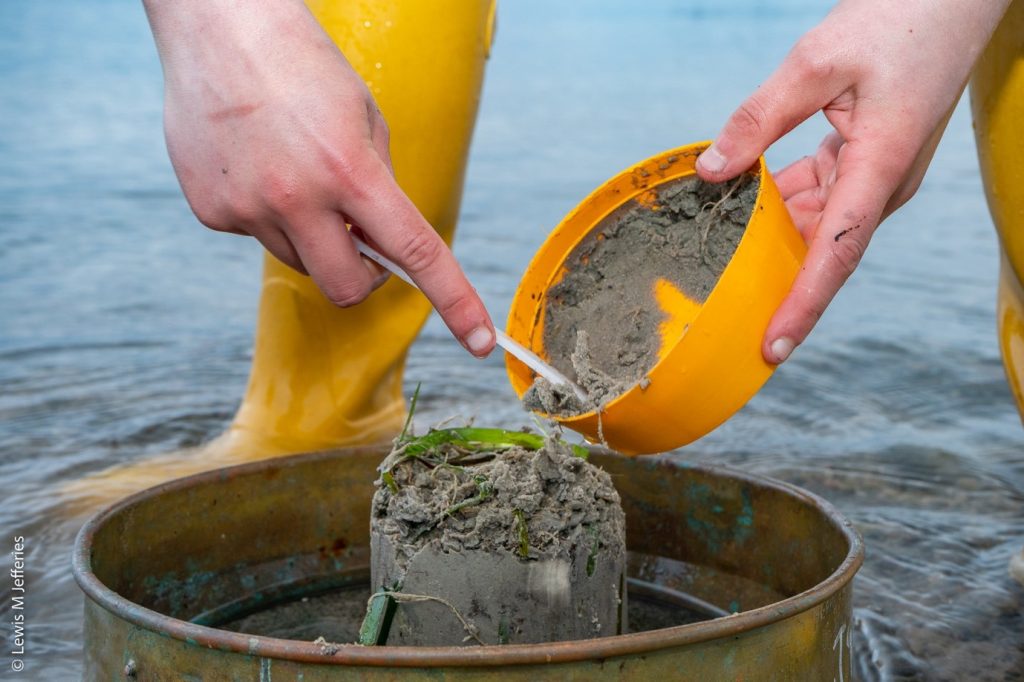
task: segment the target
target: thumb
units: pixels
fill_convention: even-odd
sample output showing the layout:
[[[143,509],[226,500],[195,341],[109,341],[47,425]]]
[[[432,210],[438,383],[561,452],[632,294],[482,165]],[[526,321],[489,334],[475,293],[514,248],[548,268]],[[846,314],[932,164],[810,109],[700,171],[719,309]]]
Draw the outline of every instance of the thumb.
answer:
[[[734,111],[713,143],[699,157],[696,164],[698,175],[708,182],[722,182],[737,176],[751,167],[770,145],[834,99],[837,94],[831,70],[803,56],[804,52],[798,48],[792,51],[776,72]]]

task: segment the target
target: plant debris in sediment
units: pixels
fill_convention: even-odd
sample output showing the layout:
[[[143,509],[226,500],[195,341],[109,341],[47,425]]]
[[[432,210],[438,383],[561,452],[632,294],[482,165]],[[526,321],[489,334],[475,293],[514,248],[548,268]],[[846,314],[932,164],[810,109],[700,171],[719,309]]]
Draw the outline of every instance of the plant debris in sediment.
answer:
[[[586,461],[586,449],[534,434],[477,428],[431,430],[421,438],[403,434],[381,466],[372,511],[374,528],[388,536],[396,550],[400,567],[425,547],[432,546],[446,553],[469,550],[513,553],[524,561],[546,558],[549,552],[583,544],[623,551],[624,519],[619,497],[607,473]]]

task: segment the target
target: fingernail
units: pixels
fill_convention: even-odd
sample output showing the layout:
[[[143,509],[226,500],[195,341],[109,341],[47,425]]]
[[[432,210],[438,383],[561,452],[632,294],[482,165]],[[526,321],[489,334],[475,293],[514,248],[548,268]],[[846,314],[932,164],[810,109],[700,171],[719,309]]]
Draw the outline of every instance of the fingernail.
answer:
[[[786,361],[796,346],[791,339],[785,337],[781,337],[772,342],[770,348],[772,353],[775,357],[777,365]]]
[[[488,351],[492,344],[494,338],[492,332],[487,327],[478,327],[472,331],[465,337],[464,342],[467,348],[475,355],[480,355]]]
[[[698,158],[697,162],[704,170],[714,173],[718,173],[723,171],[727,163],[727,159],[720,152],[715,144],[711,144]]]

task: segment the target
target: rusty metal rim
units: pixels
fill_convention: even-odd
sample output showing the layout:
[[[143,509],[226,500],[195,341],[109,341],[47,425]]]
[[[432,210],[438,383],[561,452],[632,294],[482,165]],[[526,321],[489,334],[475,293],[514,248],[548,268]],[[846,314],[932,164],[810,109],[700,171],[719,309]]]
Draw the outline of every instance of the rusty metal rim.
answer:
[[[770,605],[718,619],[657,630],[585,640],[495,647],[366,647],[353,644],[339,644],[328,653],[319,644],[231,632],[195,624],[155,612],[126,599],[103,584],[90,569],[92,538],[110,517],[159,495],[269,468],[286,468],[300,462],[337,457],[337,450],[261,461],[205,472],[152,487],[128,497],[97,513],[82,527],[76,538],[72,562],[73,574],[80,587],[92,601],[128,623],[196,646],[249,655],[319,664],[397,667],[473,667],[562,663],[640,654],[749,632],[817,606],[849,584],[865,559],[862,539],[851,523],[823,498],[795,486],[771,478],[752,475],[724,466],[686,464],[690,468],[716,473],[793,495],[824,514],[849,542],[849,551],[837,569],[825,580],[806,591]],[[354,452],[367,453],[379,449],[353,448]]]

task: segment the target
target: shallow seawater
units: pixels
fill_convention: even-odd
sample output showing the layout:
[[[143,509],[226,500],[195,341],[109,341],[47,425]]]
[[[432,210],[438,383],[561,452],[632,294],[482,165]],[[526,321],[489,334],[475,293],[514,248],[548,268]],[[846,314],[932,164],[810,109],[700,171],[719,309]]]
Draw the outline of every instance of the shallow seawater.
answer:
[[[69,513],[54,492],[62,485],[109,466],[200,443],[218,434],[237,406],[248,372],[261,254],[253,242],[204,230],[190,216],[162,147],[160,70],[140,3],[124,0],[45,3],[13,0],[0,4],[0,275],[0,551],[6,576],[16,534],[27,540],[29,622],[26,679],[73,679],[80,669],[81,596],[69,572],[70,547],[85,512]],[[744,409],[719,430],[671,457],[726,463],[805,486],[836,504],[863,532],[869,554],[856,582],[855,665],[862,680],[1024,680],[1024,590],[1007,576],[1007,559],[1024,545],[1024,433],[1004,380],[995,339],[994,299],[998,251],[979,181],[968,111],[960,106],[918,197],[882,227],[861,267],[808,341]],[[714,135],[728,114],[828,7],[826,2],[758,0],[555,3],[518,0],[503,3],[469,170],[456,252],[497,318],[504,316],[518,277],[547,231],[593,187],[631,163],[664,149]],[[517,406],[498,357],[479,363],[466,356],[433,318],[410,354],[407,388],[423,382],[419,427],[453,415],[481,423],[516,428],[531,421]],[[768,163],[775,168],[814,150],[825,126],[815,120],[772,149]],[[10,584],[0,579],[0,623],[9,622]],[[3,625],[5,671],[13,632]]]

